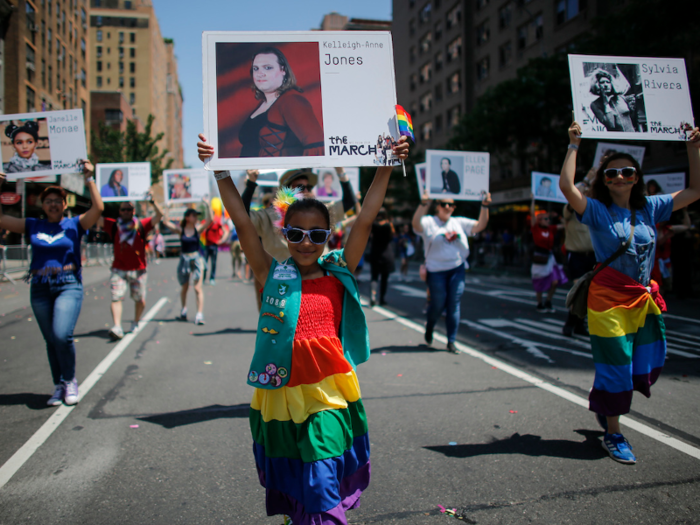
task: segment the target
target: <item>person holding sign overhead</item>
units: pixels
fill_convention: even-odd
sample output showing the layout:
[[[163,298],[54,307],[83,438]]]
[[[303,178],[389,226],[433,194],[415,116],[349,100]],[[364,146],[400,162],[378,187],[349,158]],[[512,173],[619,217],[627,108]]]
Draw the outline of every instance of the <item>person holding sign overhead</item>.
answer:
[[[478,220],[452,216],[456,205],[453,199],[445,197],[437,202],[436,215],[426,215],[431,204],[427,192],[414,214],[412,224],[414,231],[423,237],[425,248],[425,257],[427,273],[427,282],[430,296],[425,335],[425,340],[428,346],[432,345],[434,328],[443,311],[446,309],[447,351],[457,353],[455,342],[461,314],[461,299],[464,289],[464,277],[469,251],[468,237],[484,230],[488,224],[491,199],[490,192],[484,195]]]
[[[689,187],[669,195],[645,196],[643,174],[637,161],[626,153],[616,153],[606,158],[598,170],[588,198],[574,184],[577,154],[582,132],[578,121],[568,128],[570,142],[560,176],[560,188],[571,206],[589,228],[597,262],[603,264],[602,269],[592,278],[587,297],[589,328],[596,373],[589,399],[590,410],[596,413],[598,421],[605,431],[603,446],[614,461],[629,464],[637,462],[633,450],[621,430],[619,416],[630,412],[633,392],[637,390],[647,397],[663,368],[666,352],[665,327],[662,314],[666,309],[657,284],[651,277],[657,234],[655,224],[669,219],[671,212],[687,206],[700,198],[700,130],[694,127],[686,144],[689,162]]]
[[[48,406],[75,405],[80,400],[76,375],[76,353],[73,334],[83,301],[83,289],[81,275],[81,239],[98,220],[105,207],[95,184],[93,164],[83,159],[82,167],[92,203],[89,211],[72,218],[65,218],[64,214],[67,208],[66,191],[59,186],[49,186],[41,193],[40,200],[45,219],[26,218],[22,219],[4,215],[0,205],[0,228],[19,234],[27,234],[32,248],[32,257],[28,278],[31,284],[30,301],[34,314],[46,343],[47,353],[55,390],[47,402]],[[5,180],[5,174],[0,172],[0,190]]]

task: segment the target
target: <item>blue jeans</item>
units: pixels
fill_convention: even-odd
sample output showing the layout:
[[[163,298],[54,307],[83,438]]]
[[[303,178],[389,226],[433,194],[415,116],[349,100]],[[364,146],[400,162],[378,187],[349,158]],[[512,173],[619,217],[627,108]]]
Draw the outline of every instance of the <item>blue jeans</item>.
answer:
[[[208,269],[209,269],[209,273],[208,278],[210,280],[215,279],[217,262],[218,251],[219,245],[208,245],[205,247],[204,256],[205,262],[208,266],[210,257],[211,259],[211,264]]]
[[[83,287],[74,274],[68,274],[59,283],[55,277],[51,277],[48,282],[31,283],[30,294],[30,301],[34,314],[46,343],[48,357],[54,384],[58,384],[62,381],[72,381],[75,377],[75,370],[76,354],[73,336],[74,329],[81,309],[83,298]]]
[[[448,342],[455,342],[460,320],[461,306],[461,299],[464,289],[465,266],[462,264],[454,269],[440,272],[427,272],[427,282],[430,293],[430,305],[427,314],[427,322],[426,331],[432,332],[443,311],[446,310],[446,325]]]

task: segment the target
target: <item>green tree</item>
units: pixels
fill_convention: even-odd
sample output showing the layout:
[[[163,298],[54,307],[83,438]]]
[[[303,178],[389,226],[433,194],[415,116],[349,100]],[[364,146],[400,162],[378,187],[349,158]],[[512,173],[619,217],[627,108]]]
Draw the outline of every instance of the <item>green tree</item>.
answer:
[[[143,132],[139,132],[135,122],[131,120],[127,120],[127,128],[125,132],[106,126],[103,122],[99,123],[97,131],[92,130],[92,150],[91,161],[102,163],[137,162],[151,162],[151,181],[154,185],[161,180],[163,171],[171,167],[174,159],[166,159],[169,152],[166,148],[162,153],[156,144],[165,136],[162,132],[153,137],[153,124],[155,117],[150,114]]]

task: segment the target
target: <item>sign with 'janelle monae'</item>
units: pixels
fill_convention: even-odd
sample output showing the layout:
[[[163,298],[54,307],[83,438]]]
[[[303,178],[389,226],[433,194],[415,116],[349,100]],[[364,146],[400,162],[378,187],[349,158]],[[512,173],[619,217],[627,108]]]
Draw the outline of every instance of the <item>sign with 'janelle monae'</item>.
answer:
[[[216,152],[207,165],[208,169],[274,169],[346,167],[392,165],[400,163],[391,152],[399,137],[395,110],[396,96],[391,33],[379,31],[326,32],[203,32],[204,127],[208,142],[214,146]]]
[[[575,118],[582,128],[582,137],[589,138],[640,140],[687,140],[688,130],[693,121],[689,84],[684,59],[569,55],[569,61]]]
[[[0,163],[9,180],[80,172],[81,168],[80,161],[87,158],[86,141],[82,109],[4,115],[0,116]]]

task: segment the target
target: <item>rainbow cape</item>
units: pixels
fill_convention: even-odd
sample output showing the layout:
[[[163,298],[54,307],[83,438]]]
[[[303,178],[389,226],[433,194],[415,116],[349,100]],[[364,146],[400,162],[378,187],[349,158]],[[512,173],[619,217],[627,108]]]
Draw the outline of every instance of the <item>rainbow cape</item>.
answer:
[[[633,279],[614,269],[607,267],[596,275],[590,285],[588,297],[588,321],[595,371],[594,384],[589,396],[590,410],[606,416],[617,416],[630,412],[633,390],[637,391],[650,398],[650,388],[658,379],[664,364],[666,353],[665,325],[662,314],[666,306],[658,292],[658,285],[653,281],[648,289]]]
[[[414,137],[412,121],[411,117],[407,111],[400,105],[396,105],[397,118],[399,130],[400,135],[406,136],[410,138],[415,143],[415,137]]]

